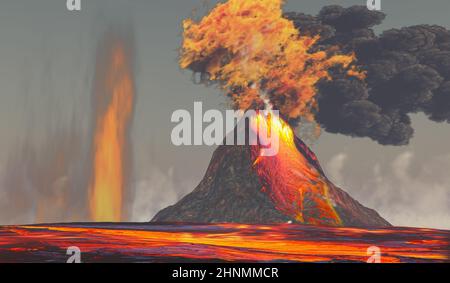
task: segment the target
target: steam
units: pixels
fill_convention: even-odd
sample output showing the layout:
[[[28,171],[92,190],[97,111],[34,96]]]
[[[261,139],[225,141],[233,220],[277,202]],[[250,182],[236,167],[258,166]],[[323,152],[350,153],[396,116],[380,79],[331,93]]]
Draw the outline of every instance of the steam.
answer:
[[[133,203],[131,217],[132,221],[143,222],[148,221],[150,217],[154,215],[159,211],[164,208],[175,203],[179,200],[179,194],[177,190],[177,186],[174,180],[174,172],[172,167],[166,172],[156,166],[152,165],[150,169],[147,177],[142,179],[135,184],[135,199]],[[164,193],[160,192],[164,189]]]
[[[368,73],[365,82],[346,76],[337,70],[332,74],[333,80],[323,81],[319,84],[318,109],[316,116],[317,121],[327,132],[359,137],[368,137],[384,145],[407,145],[414,133],[408,114],[422,112],[432,120],[438,122],[450,122],[450,31],[442,27],[434,25],[421,25],[387,30],[377,37],[372,28],[382,22],[385,16],[382,12],[370,11],[365,6],[355,6],[348,8],[337,6],[325,6],[316,17],[299,13],[286,13],[286,17],[294,21],[297,28],[304,33],[321,36],[317,48],[328,48],[334,45],[345,51],[355,53],[359,66]]]
[[[341,172],[348,158],[348,155],[344,153],[339,153],[330,160],[327,164],[328,174],[329,178],[333,180],[336,185],[340,186],[343,182],[344,177]]]
[[[431,227],[445,229],[450,229],[450,194],[447,189],[450,179],[448,175],[448,169],[450,165],[450,155],[430,157],[425,160],[410,150],[406,150],[393,157],[388,162],[379,161],[374,164],[367,164],[368,170],[364,169],[359,172],[355,166],[355,157],[348,153],[340,153],[330,159],[326,167],[330,179],[350,190],[351,194],[360,200],[364,200],[364,204],[374,208],[384,216],[390,222],[394,225],[417,227]],[[358,163],[357,168],[362,165]],[[417,162],[418,158],[422,162]]]

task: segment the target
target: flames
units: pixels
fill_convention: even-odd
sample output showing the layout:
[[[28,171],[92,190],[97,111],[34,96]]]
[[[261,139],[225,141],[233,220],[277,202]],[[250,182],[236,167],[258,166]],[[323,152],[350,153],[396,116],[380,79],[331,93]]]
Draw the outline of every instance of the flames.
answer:
[[[210,13],[198,22],[188,19],[183,22],[184,38],[181,51],[180,66],[201,73],[204,81],[217,83],[231,98],[234,107],[242,110],[267,108],[279,110],[282,117],[289,119],[301,119],[314,122],[314,111],[317,107],[316,94],[316,84],[323,79],[330,79],[329,68],[339,66],[350,76],[363,79],[365,74],[357,69],[354,64],[355,58],[353,54],[347,55],[339,54],[336,46],[326,51],[314,47],[321,37],[304,35],[295,27],[293,22],[283,17],[282,0],[230,0],[216,6]],[[255,160],[254,167],[277,209],[301,223],[340,226],[342,222],[332,203],[326,178],[306,158],[297,148],[295,136],[292,129],[282,118],[258,114],[253,122],[253,129],[279,136],[279,150],[276,156],[265,157],[260,153],[265,149],[260,146],[253,147],[252,154]]]
[[[355,59],[353,55],[330,54],[335,51],[311,51],[320,38],[302,35],[295,27],[293,22],[283,17],[282,6],[283,0],[230,0],[225,3],[217,5],[210,13],[197,23],[190,19],[183,21],[184,33],[184,39],[181,51],[180,66],[184,68],[189,68],[196,72],[201,72],[209,81],[218,82],[231,98],[235,108],[244,109],[264,107],[264,100],[260,94],[267,95],[272,105],[288,118],[306,118],[309,122],[313,120],[313,110],[316,106],[316,83],[320,80],[329,78],[328,69],[338,65],[348,69],[348,74],[357,77],[365,76],[357,70],[351,64]]]
[[[318,170],[306,158],[298,149],[295,142],[295,136],[291,127],[280,118],[274,115],[264,115],[260,113],[256,116],[251,126],[252,130],[259,130],[260,134],[259,139],[264,138],[270,135],[278,135],[279,146],[277,155],[273,156],[262,156],[261,152],[265,148],[260,146],[254,146],[252,149],[252,156],[255,161],[254,166],[262,184],[265,186],[263,190],[269,195],[277,209],[287,215],[299,222],[304,223],[317,225],[340,226],[342,222],[338,214],[334,209],[332,201],[328,194],[328,182]],[[267,140],[261,144],[268,144]]]
[[[97,103],[93,150],[93,176],[90,188],[90,205],[91,219],[95,221],[121,221],[123,217],[123,196],[127,179],[126,173],[127,133],[133,109],[134,85],[132,69],[128,51],[124,43],[119,40],[109,46],[105,58],[104,66],[98,69],[97,87],[95,93]]]

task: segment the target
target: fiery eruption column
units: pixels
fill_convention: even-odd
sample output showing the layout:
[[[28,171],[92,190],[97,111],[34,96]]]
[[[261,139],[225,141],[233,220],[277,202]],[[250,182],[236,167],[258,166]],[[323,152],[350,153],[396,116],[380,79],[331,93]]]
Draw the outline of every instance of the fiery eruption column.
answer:
[[[316,85],[319,81],[332,79],[328,70],[337,66],[348,75],[362,80],[365,76],[354,64],[356,57],[352,54],[340,54],[337,47],[326,50],[318,50],[316,44],[321,37],[301,33],[295,26],[293,22],[283,17],[282,0],[230,0],[216,6],[209,14],[197,22],[190,19],[184,21],[183,45],[181,51],[180,66],[202,74],[202,80],[217,83],[230,98],[234,108],[243,110],[269,108],[279,110],[283,118],[295,120],[302,119],[309,121],[315,121],[314,114],[318,108],[316,97],[317,91]],[[273,157],[261,157],[259,152],[253,152],[254,165],[261,182],[266,186],[266,190],[278,210],[300,222],[338,226],[342,223],[329,198],[327,183],[315,168],[311,167],[296,147],[293,132],[290,126],[280,118],[266,120],[263,116],[258,116],[259,121],[253,121],[272,129],[269,125],[275,126],[272,135],[279,135],[280,145],[278,154]]]
[[[123,41],[117,39],[109,43],[100,51],[104,53],[97,63],[96,82],[94,96],[96,107],[93,149],[92,177],[89,196],[91,217],[92,221],[121,221],[123,217],[123,202],[127,179],[127,160],[129,148],[128,135],[130,122],[132,117],[134,94],[134,85],[131,56],[127,46]]]

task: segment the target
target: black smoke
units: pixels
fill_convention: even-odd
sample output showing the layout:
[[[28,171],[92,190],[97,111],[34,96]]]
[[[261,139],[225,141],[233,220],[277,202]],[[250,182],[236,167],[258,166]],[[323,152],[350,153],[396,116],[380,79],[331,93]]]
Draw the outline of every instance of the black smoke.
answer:
[[[355,53],[358,60],[357,64],[368,74],[365,82],[349,77],[337,69],[332,71],[332,80],[320,82],[318,86],[318,98],[319,108],[316,114],[317,122],[328,132],[358,137],[368,137],[384,145],[407,145],[414,134],[409,114],[423,112],[433,121],[450,123],[450,31],[442,27],[434,25],[419,25],[387,30],[378,35],[371,29],[384,20],[386,14],[376,11],[370,11],[364,6],[354,6],[347,8],[336,6],[325,6],[316,17],[299,13],[286,13],[285,16],[293,21],[302,34],[321,36],[317,49],[329,49],[334,46],[339,46],[340,52]]]

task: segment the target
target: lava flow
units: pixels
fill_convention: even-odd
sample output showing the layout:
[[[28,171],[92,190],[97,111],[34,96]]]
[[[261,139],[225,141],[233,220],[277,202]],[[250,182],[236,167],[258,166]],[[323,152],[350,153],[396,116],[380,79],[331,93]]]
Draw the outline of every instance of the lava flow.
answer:
[[[256,123],[251,123],[253,130],[259,130],[259,138],[266,138],[272,135],[278,135],[278,154],[271,156],[262,156],[260,151],[265,150],[263,146],[256,146],[252,147],[252,156],[255,161],[254,166],[262,184],[265,186],[264,190],[268,193],[274,204],[277,209],[301,223],[306,223],[316,225],[341,226],[342,222],[338,214],[335,210],[331,199],[328,194],[328,182],[318,169],[299,151],[295,142],[295,137],[292,128],[279,117],[275,115],[265,115],[260,113],[255,117]],[[269,141],[263,141],[263,144],[268,144]]]
[[[116,40],[107,47],[105,56],[98,62],[97,71],[97,83],[94,95],[97,103],[93,151],[93,176],[90,188],[90,196],[91,220],[96,221],[121,221],[123,210],[123,196],[127,180],[126,171],[128,144],[128,129],[133,109],[134,85],[130,54],[122,40]]]
[[[288,224],[270,225],[217,224],[191,225],[179,223],[171,225],[151,224],[91,224],[16,226],[0,227],[0,262],[66,262],[69,257],[66,253],[68,247],[75,246],[81,249],[81,262],[170,262],[189,261],[212,262],[327,262],[365,262],[370,258],[369,247],[376,246],[381,250],[380,261],[384,263],[413,262],[448,262],[450,231],[413,228],[394,228],[372,229],[322,227]]]

